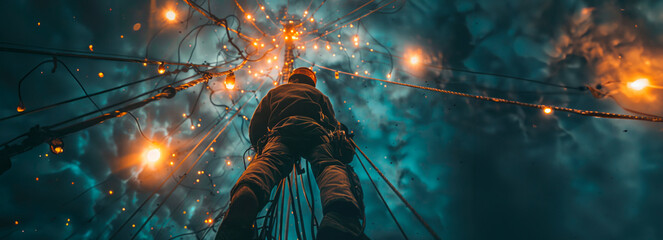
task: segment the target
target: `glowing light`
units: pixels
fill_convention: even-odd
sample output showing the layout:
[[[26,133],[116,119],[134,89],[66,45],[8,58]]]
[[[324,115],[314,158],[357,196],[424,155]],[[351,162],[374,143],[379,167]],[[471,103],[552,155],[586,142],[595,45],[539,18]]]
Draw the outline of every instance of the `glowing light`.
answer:
[[[249,14],[247,14],[246,17],[249,21],[250,20],[252,19],[252,16]]]
[[[103,72],[99,72],[98,74],[99,78],[103,78],[104,77],[104,73]]]
[[[25,111],[25,107],[22,101],[20,102],[19,103],[17,107],[17,112],[20,112],[18,113]]]
[[[547,107],[543,109],[543,112],[546,114],[551,114],[553,112],[552,108],[548,107]]]
[[[228,161],[225,163],[229,166],[232,164],[230,163],[232,162]]]
[[[232,72],[230,72],[226,77],[224,81],[224,82],[226,89],[230,90],[234,89],[236,81],[235,74]]]
[[[164,64],[160,64],[158,67],[158,73],[160,74],[164,74],[166,70],[165,66]]]
[[[419,57],[415,55],[416,56],[411,56],[409,60],[412,65],[415,65],[419,63],[420,61]]]
[[[15,225],[18,225],[19,223],[19,221],[15,221]]]
[[[122,211],[126,211],[126,207],[125,209],[123,206]]]
[[[89,46],[89,50],[91,51],[95,51],[93,49],[93,45],[90,44]]]
[[[309,20],[311,21],[309,22],[314,22],[315,21],[313,17],[312,16]]]
[[[630,88],[636,91],[639,91],[645,88],[650,86],[650,83],[648,79],[646,78],[641,78],[627,84],[629,88]]]
[[[171,21],[175,20],[176,16],[176,13],[174,11],[170,10],[168,10],[165,14],[166,20],[167,18],[170,22]]]
[[[137,23],[133,25],[133,30],[136,31],[140,30],[141,26],[141,24],[139,23]]]
[[[56,138],[51,140],[50,140],[49,144],[51,152],[55,154],[60,154],[64,152],[64,143],[60,138]]]
[[[152,149],[151,149],[147,152],[146,159],[148,163],[153,163],[157,162],[160,158],[161,154],[160,150],[158,148],[154,148]]]
[[[111,190],[109,190],[109,195],[113,195],[113,191]]]
[[[335,79],[339,79],[339,72],[335,72]]]

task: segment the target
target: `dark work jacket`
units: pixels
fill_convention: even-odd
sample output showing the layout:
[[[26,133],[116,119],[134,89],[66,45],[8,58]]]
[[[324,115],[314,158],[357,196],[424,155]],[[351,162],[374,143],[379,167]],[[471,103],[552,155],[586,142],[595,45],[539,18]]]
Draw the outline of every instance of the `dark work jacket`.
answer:
[[[258,147],[259,140],[268,133],[268,129],[272,129],[278,123],[282,120],[292,116],[301,116],[310,118],[323,123],[331,124],[331,126],[336,123],[333,108],[327,96],[322,93],[315,87],[304,83],[289,83],[277,87],[269,91],[259,104],[254,113],[249,126],[249,136],[251,143],[254,147]],[[323,120],[320,113],[325,115]]]

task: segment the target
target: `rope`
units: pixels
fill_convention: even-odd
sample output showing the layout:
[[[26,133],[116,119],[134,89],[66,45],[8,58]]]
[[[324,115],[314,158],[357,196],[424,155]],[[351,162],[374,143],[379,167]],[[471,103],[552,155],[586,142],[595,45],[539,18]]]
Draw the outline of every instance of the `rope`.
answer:
[[[367,161],[375,170],[388,185],[392,190],[400,199],[426,229],[435,239],[441,239],[427,223],[417,212],[402,195],[392,184],[378,168],[371,160],[352,139],[348,139],[351,144],[360,152]]]
[[[526,103],[507,99],[476,95],[441,89],[421,86],[410,84],[390,81],[382,79],[374,78],[337,70],[336,70],[315,64],[314,65],[322,69],[348,75],[395,85],[398,85],[441,93],[459,96],[478,100],[498,103],[509,104],[532,108],[542,109],[548,109],[576,114],[578,115],[598,117],[598,118],[619,119],[635,120],[653,122],[663,122],[663,118],[658,117],[642,116],[631,115],[589,110],[585,110],[563,107]],[[298,58],[308,63],[313,64],[313,63],[298,56]]]

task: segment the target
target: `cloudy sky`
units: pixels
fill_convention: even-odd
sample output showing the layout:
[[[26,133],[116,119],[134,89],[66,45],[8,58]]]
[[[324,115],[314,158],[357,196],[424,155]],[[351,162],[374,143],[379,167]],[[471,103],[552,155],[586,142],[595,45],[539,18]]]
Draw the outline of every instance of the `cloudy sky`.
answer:
[[[663,68],[663,3],[658,1],[514,0],[324,1],[304,1],[238,1],[201,1],[197,3],[254,40],[247,42],[231,32],[232,39],[254,59],[237,72],[236,89],[226,90],[220,77],[178,93],[174,98],[160,100],[125,115],[62,137],[65,152],[54,156],[46,143],[12,157],[12,167],[0,176],[0,239],[107,239],[116,234],[116,239],[167,239],[180,235],[185,239],[214,238],[208,220],[221,214],[229,199],[228,193],[244,167],[248,121],[259,99],[269,90],[283,65],[283,37],[277,17],[282,8],[306,21],[297,45],[295,67],[312,65],[319,76],[319,88],[332,99],[338,120],[345,122],[356,135],[355,140],[442,239],[663,239],[663,193],[663,170],[661,166],[663,126],[659,123],[595,118],[489,102],[398,86],[341,74],[338,79],[324,67],[368,77],[538,104],[618,113],[662,115],[660,72]],[[99,115],[95,104],[102,108],[195,75],[194,70],[161,76],[99,95],[41,111],[3,119],[17,114],[19,80],[42,61],[51,60],[52,56],[6,52],[6,48],[74,52],[89,55],[222,65],[213,71],[225,71],[241,63],[223,28],[213,25],[201,14],[192,10],[182,1],[89,1],[8,1],[0,11],[3,20],[0,100],[0,140],[2,144],[38,125],[62,127]],[[157,65],[58,56],[55,73],[51,62],[42,65],[23,80],[21,94],[26,111],[85,95],[76,78],[89,94],[157,75]],[[367,217],[366,234],[375,239],[403,239],[401,235],[356,159],[354,165],[364,188]],[[410,239],[433,239],[381,179],[377,185]],[[156,162],[145,161],[147,153],[158,145],[162,157]],[[447,70],[451,68],[514,76],[518,79]],[[637,79],[646,79],[651,84],[639,90],[632,87]],[[165,17],[170,9],[177,15],[173,21]],[[154,215],[141,231],[137,231],[154,211]],[[169,72],[181,68],[175,65],[167,65]],[[296,234],[291,220],[290,239]],[[92,111],[87,117],[69,120]],[[369,168],[372,178],[380,178]],[[101,111],[108,114],[118,107]]]

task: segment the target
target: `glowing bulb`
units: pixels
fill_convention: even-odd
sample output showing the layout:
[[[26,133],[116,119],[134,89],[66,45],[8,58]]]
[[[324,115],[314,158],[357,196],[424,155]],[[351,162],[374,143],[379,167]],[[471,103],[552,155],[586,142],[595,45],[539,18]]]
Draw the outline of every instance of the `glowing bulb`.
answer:
[[[339,79],[339,72],[335,72],[335,79]]]
[[[164,64],[160,64],[158,67],[158,73],[160,74],[164,74],[166,70],[165,66]]]
[[[98,74],[99,78],[103,78],[104,77],[104,73],[103,72],[99,72]]]
[[[230,72],[226,77],[224,81],[224,83],[226,87],[226,89],[230,90],[234,89],[235,85],[235,74],[232,72]]]
[[[55,138],[51,140],[50,141],[49,143],[51,152],[55,154],[60,154],[64,152],[64,145],[63,141],[59,138]]]
[[[22,101],[20,101],[17,107],[17,112],[20,112],[18,113],[25,111],[25,107]]]
[[[252,16],[249,14],[247,14],[246,17],[249,21],[250,20],[252,19]]]
[[[414,56],[410,57],[410,60],[409,60],[412,65],[415,65],[419,63],[419,61],[420,61],[418,56]]]
[[[109,190],[109,195],[112,195],[113,193],[113,191],[111,190]]]
[[[648,79],[646,78],[642,78],[628,83],[628,87],[636,91],[639,91],[649,86],[650,84]]]
[[[165,15],[166,19],[170,20],[171,21],[175,20],[176,16],[176,13],[174,11],[170,10],[168,11],[167,11]]]
[[[548,107],[547,107],[543,109],[543,112],[546,114],[551,114],[553,112],[552,108]]]
[[[153,163],[157,162],[160,158],[161,153],[159,149],[155,148],[153,148],[147,152],[147,159],[148,163]]]

